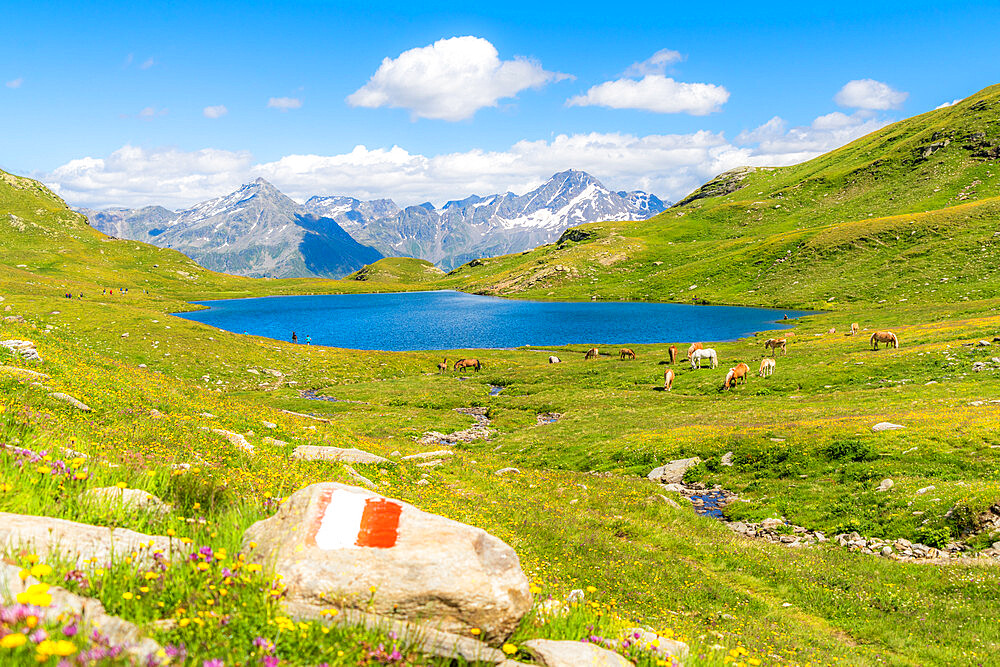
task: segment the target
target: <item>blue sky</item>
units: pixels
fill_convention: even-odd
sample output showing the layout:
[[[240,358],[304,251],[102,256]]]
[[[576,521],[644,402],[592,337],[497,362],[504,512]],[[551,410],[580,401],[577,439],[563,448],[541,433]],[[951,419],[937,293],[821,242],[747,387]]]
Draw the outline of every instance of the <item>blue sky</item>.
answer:
[[[394,197],[401,205],[504,190],[524,191],[560,169],[583,168],[617,189],[644,188],[669,199],[679,197],[719,170],[745,163],[789,164],[834,147],[892,121],[915,115],[1000,81],[1000,6],[996,3],[841,3],[829,8],[795,3],[628,3],[488,3],[336,3],[315,1],[270,3],[11,3],[4,8],[5,46],[0,62],[0,169],[41,177],[74,205],[163,203],[174,208],[227,192],[246,180],[262,175],[298,199],[315,193]]]

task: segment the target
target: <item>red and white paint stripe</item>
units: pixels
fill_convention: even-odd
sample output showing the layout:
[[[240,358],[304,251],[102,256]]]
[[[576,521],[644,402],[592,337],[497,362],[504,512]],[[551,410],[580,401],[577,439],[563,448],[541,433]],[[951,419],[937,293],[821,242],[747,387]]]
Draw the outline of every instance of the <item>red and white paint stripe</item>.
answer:
[[[398,536],[398,524],[402,508],[400,504],[384,498],[368,498],[356,493],[336,489],[324,493],[320,499],[316,518],[313,522],[306,542],[323,550],[366,547],[389,548],[395,546]]]

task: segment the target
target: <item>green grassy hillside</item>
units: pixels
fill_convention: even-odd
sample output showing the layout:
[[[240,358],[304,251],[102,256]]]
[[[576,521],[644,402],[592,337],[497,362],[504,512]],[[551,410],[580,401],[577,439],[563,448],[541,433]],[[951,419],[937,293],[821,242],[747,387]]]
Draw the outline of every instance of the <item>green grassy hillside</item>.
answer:
[[[445,273],[426,260],[410,258],[391,257],[382,259],[363,267],[357,271],[345,277],[345,280],[363,281],[373,283],[420,284],[439,280]]]
[[[594,223],[569,230],[559,241],[524,254],[477,260],[450,273],[443,284],[489,294],[542,298],[633,299],[817,306],[831,301],[894,302],[904,299],[931,302],[998,296],[996,220],[1000,217],[1000,87],[992,86],[952,106],[899,122],[815,159],[790,167],[734,170],[721,175],[662,214],[644,222]]]

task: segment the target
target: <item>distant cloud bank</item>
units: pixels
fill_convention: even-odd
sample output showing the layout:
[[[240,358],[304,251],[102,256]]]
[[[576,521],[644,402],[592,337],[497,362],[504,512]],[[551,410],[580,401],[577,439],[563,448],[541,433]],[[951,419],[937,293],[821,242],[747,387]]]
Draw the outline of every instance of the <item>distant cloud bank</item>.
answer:
[[[430,201],[441,202],[475,193],[524,192],[538,186],[553,173],[569,168],[587,170],[613,189],[641,189],[669,199],[678,199],[718,173],[742,165],[779,166],[797,163],[846,143],[889,123],[864,113],[847,114],[836,112],[818,117],[809,126],[791,127],[779,116],[728,141],[722,133],[701,131],[685,134],[658,134],[641,136],[625,133],[597,133],[561,134],[549,139],[519,141],[504,150],[490,151],[479,149],[435,155],[412,153],[399,146],[372,149],[359,144],[350,152],[334,155],[291,154],[270,162],[255,161],[249,152],[212,149],[185,152],[174,148],[149,149],[126,145],[104,158],[87,157],[73,160],[39,177],[72,205],[97,207],[159,204],[177,209],[230,191],[258,176],[264,177],[291,196],[301,200],[311,195],[343,194],[365,199],[389,197],[404,205]]]
[[[850,80],[835,96],[834,101],[841,106],[851,108],[873,110],[882,110],[899,109],[908,97],[909,93],[896,90],[885,83],[871,79]]]

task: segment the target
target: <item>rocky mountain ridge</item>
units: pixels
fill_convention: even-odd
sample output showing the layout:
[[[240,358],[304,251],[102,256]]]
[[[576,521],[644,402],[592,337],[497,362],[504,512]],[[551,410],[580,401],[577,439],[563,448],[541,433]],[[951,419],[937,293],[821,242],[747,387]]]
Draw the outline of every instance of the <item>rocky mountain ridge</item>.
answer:
[[[366,201],[344,196],[312,196],[301,206],[261,178],[234,192],[174,213],[158,205],[139,208],[79,209],[98,230],[111,235],[177,249],[211,269],[255,277],[342,276],[384,256],[414,257],[430,261],[447,270],[475,258],[524,251],[555,240],[570,226],[601,220],[642,220],[662,212],[669,204],[646,192],[613,192],[585,172],[571,170],[557,173],[543,185],[523,195],[508,193],[450,201],[439,209],[429,203],[401,208],[391,198]]]

